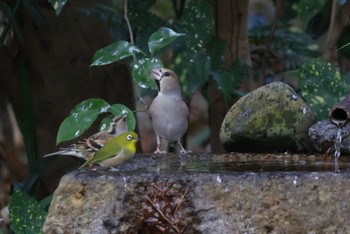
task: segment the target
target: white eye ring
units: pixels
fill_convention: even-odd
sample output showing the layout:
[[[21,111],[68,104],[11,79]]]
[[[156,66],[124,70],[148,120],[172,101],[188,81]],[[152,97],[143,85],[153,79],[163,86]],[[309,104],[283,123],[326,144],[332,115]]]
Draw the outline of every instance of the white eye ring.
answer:
[[[131,140],[132,139],[132,135],[128,134],[130,135],[127,135],[127,140]]]

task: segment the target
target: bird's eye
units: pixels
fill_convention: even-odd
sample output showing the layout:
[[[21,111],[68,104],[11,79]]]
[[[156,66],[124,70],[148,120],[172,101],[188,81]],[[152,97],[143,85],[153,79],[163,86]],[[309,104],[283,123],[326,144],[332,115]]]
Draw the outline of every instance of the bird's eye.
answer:
[[[165,72],[164,75],[164,76],[168,77],[166,76],[170,76],[170,73],[169,72]]]
[[[132,139],[132,135],[127,135],[127,140],[131,140]]]

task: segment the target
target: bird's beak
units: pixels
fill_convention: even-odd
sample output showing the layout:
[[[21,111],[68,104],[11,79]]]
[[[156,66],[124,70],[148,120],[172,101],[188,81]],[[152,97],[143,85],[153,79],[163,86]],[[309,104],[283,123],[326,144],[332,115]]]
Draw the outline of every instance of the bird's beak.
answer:
[[[161,79],[162,75],[162,73],[158,70],[160,69],[152,69],[151,68],[150,73],[154,79],[159,80]]]

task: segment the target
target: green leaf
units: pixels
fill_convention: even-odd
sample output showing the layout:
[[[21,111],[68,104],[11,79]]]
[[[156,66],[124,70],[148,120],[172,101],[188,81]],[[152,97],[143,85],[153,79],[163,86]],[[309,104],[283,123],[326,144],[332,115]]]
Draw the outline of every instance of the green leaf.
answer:
[[[55,10],[56,15],[58,16],[61,12],[61,11],[67,2],[67,0],[49,0],[49,4],[50,2],[51,4]]]
[[[298,12],[300,17],[303,22],[306,22],[316,14],[320,11],[327,1],[328,0],[319,0],[315,1],[305,0],[301,0],[299,1]]]
[[[155,32],[149,37],[148,44],[149,50],[152,56],[161,49],[173,42],[173,41],[179,37],[184,35],[185,34],[178,33],[169,28],[163,27],[160,28],[160,29]]]
[[[133,67],[132,74],[133,78],[136,82],[141,88],[149,88],[155,90],[159,89],[158,88],[155,81],[151,75],[150,72],[151,69],[164,67],[162,62],[158,59],[154,58],[153,59],[145,58],[146,59],[142,59],[138,60],[136,64],[135,63]]]
[[[11,199],[9,209],[10,213],[9,215],[11,220],[11,224],[10,226],[14,233],[42,233],[42,228],[47,214],[42,206],[33,198],[29,196],[24,192],[18,189],[14,189],[13,194],[12,192]]]
[[[93,56],[93,62],[90,66],[100,66],[109,64],[130,56],[135,55],[142,52],[139,48],[130,43],[126,41],[117,41],[99,50],[98,49]]]
[[[56,145],[57,145],[62,142],[76,138],[83,134],[93,123],[101,112],[94,110],[86,110],[88,111],[84,111],[76,113],[75,113],[66,118],[62,123],[59,128],[56,141]]]
[[[305,64],[301,67],[298,74],[299,76],[301,94],[307,102],[315,112],[318,119],[327,119],[328,115],[329,109],[343,97],[348,93],[349,87],[343,78],[334,66],[320,58],[316,58]]]
[[[112,104],[108,110],[110,112],[114,115],[119,115],[124,114],[122,115],[127,115],[127,120],[128,130],[130,131],[134,131],[136,125],[136,121],[135,117],[133,113],[129,108],[124,105],[120,104]]]
[[[99,98],[92,98],[85,100],[75,106],[71,111],[71,115],[89,110],[93,110],[99,112],[99,113],[103,113],[107,111],[110,105],[104,100]]]

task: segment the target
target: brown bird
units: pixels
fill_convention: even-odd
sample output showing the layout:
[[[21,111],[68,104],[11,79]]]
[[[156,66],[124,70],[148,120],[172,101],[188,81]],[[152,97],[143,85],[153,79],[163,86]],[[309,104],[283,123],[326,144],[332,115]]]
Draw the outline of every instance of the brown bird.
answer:
[[[118,115],[113,118],[107,130],[96,133],[88,138],[71,145],[65,148],[60,148],[60,151],[49,154],[44,156],[44,157],[56,155],[67,155],[75,157],[84,158],[82,159],[88,160],[92,155],[94,153],[104,146],[105,142],[114,137],[118,136],[123,133],[127,131],[127,115]]]
[[[181,148],[180,153],[183,154],[188,153],[182,145],[180,139],[184,135],[187,130],[188,124],[189,110],[182,98],[181,89],[176,73],[171,70],[164,68],[152,69],[150,72],[154,79],[158,80],[160,85],[160,89],[157,96],[153,101],[150,107],[150,115],[152,122],[153,128],[157,136],[157,150],[153,153],[165,153],[168,151],[160,151],[160,145],[161,139],[165,139],[169,143],[174,142],[178,143]]]

